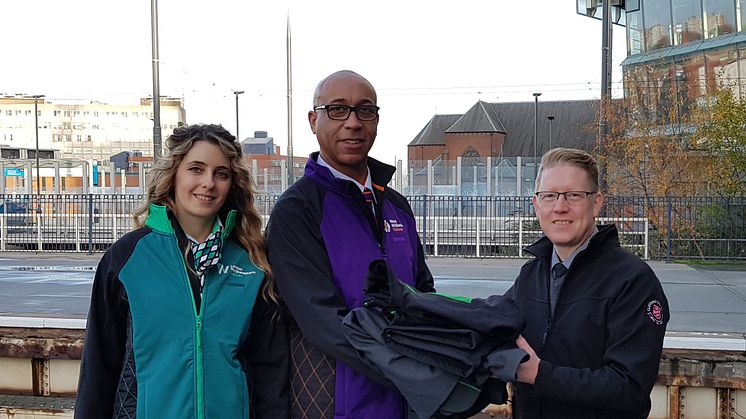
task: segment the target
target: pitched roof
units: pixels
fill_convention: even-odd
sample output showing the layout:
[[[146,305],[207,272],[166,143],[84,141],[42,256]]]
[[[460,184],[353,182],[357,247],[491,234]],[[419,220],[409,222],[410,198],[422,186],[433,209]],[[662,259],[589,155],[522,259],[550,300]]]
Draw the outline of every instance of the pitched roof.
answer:
[[[487,132],[491,133],[495,132],[506,133],[505,128],[495,109],[491,104],[480,100],[470,109],[454,123],[451,127],[446,130],[447,133],[474,133]]]
[[[599,100],[569,100],[567,101],[539,101],[538,106],[536,154],[539,157],[549,150],[549,121],[547,117],[552,114],[555,118],[552,122],[552,142],[551,147],[568,147],[577,148],[587,151],[593,151],[596,144],[597,128],[595,121]],[[517,156],[532,157],[534,153],[534,102],[507,102],[505,103],[491,103],[495,113],[499,114],[505,128],[506,137],[502,152],[503,157],[512,157]]]
[[[408,146],[431,145],[445,145],[445,132],[454,122],[463,115],[454,114],[452,115],[435,115],[408,145]]]
[[[435,115],[408,145],[412,146],[429,145],[445,145],[445,133],[466,133],[495,132],[506,133],[506,138],[501,152],[504,157],[513,157],[517,156],[532,157],[534,153],[534,118],[535,102],[518,102],[490,103],[479,101],[463,115]],[[569,147],[582,149],[591,152],[595,148],[597,135],[596,117],[599,100],[568,100],[566,101],[539,101],[538,105],[536,157],[539,157],[549,150],[549,115],[555,116],[552,122],[552,147]]]

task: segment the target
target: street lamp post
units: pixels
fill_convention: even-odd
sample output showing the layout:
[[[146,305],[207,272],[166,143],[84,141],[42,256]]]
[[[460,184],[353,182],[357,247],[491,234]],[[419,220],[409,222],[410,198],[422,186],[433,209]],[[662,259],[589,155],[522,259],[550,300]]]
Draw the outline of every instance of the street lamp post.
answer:
[[[239,132],[239,95],[245,93],[244,91],[240,90],[238,91],[234,91],[235,98],[236,118],[236,137],[240,143],[241,139]]]
[[[548,115],[547,118],[549,121],[549,149],[552,149],[552,123],[555,118],[555,116],[553,115]]]
[[[160,98],[159,75],[159,52],[158,29],[158,0],[151,0],[151,24],[152,58],[153,97],[153,159],[154,163],[162,156],[162,135],[160,123]]]
[[[533,95],[535,99],[535,103],[534,128],[534,136],[533,140],[534,152],[534,164],[536,168],[537,150],[537,142],[538,120],[538,98],[543,93],[535,92]]]
[[[40,173],[39,142],[38,116],[38,99],[44,97],[44,95],[33,95],[34,101],[35,128],[35,149],[36,167],[37,195],[40,195],[40,186],[41,182]]]

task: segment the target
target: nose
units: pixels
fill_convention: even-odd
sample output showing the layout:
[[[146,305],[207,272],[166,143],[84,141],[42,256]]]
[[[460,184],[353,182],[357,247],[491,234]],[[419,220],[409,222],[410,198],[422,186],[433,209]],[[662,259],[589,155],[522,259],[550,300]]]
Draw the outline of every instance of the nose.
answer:
[[[345,121],[344,126],[351,129],[357,129],[361,127],[362,127],[362,121],[359,120],[356,111],[351,111],[349,116],[348,117]]]
[[[553,209],[558,212],[566,212],[569,208],[568,201],[567,203],[566,197],[564,194],[560,194],[557,199],[557,200],[554,205]]]
[[[215,184],[214,177],[215,173],[208,173],[206,172],[202,180],[202,185],[208,190],[213,188]]]

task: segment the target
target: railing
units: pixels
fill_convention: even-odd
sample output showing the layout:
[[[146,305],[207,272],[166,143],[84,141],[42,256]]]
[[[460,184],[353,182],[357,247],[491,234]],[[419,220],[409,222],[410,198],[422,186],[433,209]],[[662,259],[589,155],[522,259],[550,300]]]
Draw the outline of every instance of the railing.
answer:
[[[642,257],[653,259],[717,259],[746,260],[746,198],[632,197],[607,197],[599,222],[617,224],[622,245]],[[31,195],[0,195],[0,251],[25,251],[86,252],[103,251],[124,234],[135,227],[131,213],[142,204],[143,195],[106,195],[98,194],[76,195]],[[417,228],[427,254],[434,256],[493,257],[524,257],[523,248],[539,238],[542,233],[533,212],[530,197],[471,196],[436,196],[421,195],[408,197],[417,222]],[[265,225],[278,196],[274,195],[256,195],[255,203]]]

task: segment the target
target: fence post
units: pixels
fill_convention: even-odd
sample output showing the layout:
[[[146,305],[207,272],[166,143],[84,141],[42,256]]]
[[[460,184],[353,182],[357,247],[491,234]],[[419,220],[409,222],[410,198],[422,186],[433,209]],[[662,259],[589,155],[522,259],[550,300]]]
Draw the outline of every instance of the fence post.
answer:
[[[434,218],[434,256],[439,256],[439,251],[438,247],[439,243],[438,241],[439,239],[438,235],[439,229],[439,220],[437,215],[435,215]]]
[[[519,224],[518,251],[518,255],[521,259],[523,256],[523,216],[519,215],[518,219],[519,221],[518,226]]]
[[[481,257],[480,254],[480,220],[479,216],[476,216],[476,257]]]
[[[90,192],[87,196],[88,200],[88,253],[89,255],[93,253],[92,248],[93,223],[93,204],[92,195]]]
[[[422,244],[423,255],[427,258],[426,244],[427,246],[427,216],[428,212],[427,203],[427,199],[428,195],[426,193],[423,197],[423,225],[422,229],[423,233]]]
[[[666,263],[671,263],[671,246],[672,224],[672,200],[670,194],[667,198],[667,250]]]

